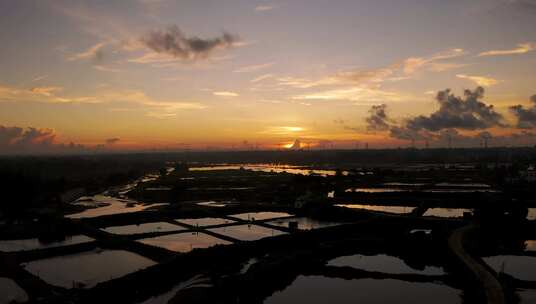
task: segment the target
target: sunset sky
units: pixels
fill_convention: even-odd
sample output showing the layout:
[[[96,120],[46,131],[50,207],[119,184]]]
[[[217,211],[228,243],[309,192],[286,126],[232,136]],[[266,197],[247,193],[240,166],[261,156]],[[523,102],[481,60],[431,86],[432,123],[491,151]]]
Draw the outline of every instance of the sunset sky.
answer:
[[[207,149],[281,148],[297,139],[314,148],[325,147],[346,148],[365,145],[377,148],[415,145],[445,146],[448,139],[460,146],[479,146],[485,138],[491,145],[536,145],[536,91],[536,1],[532,0],[351,0],[223,1],[187,0],[18,1],[0,0],[0,153],[54,152],[88,150]]]

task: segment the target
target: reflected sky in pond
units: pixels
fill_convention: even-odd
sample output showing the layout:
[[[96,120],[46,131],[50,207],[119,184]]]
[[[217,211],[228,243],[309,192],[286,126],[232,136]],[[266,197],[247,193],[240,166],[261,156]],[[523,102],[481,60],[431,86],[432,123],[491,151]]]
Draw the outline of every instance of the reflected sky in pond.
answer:
[[[520,299],[520,300],[519,304],[532,304],[536,303],[536,290],[521,290],[517,292],[517,293]]]
[[[503,255],[499,256],[486,257],[482,259],[496,271],[499,272],[503,271],[508,274],[518,279],[523,280],[527,280],[536,281],[536,257],[524,256]]]
[[[286,233],[276,229],[272,229],[260,226],[254,225],[236,225],[232,226],[229,226],[217,228],[209,229],[210,231],[244,241],[252,241],[268,237],[280,235]]]
[[[64,241],[45,242],[47,243],[41,241],[37,238],[24,239],[10,240],[0,240],[0,251],[9,252],[28,250],[43,249],[71,245],[79,244],[89,242],[95,239],[88,237],[84,235],[76,235],[74,236],[67,236]]]
[[[383,280],[369,279],[349,280],[319,276],[306,276],[300,275],[296,279],[289,287],[282,291],[278,291],[264,301],[265,304],[292,304],[297,303],[318,304],[322,303],[341,304],[396,304],[402,303],[423,304],[446,304],[461,303],[459,291],[450,287],[433,283],[412,283],[399,280],[387,279]]]
[[[312,169],[299,166],[285,165],[261,164],[246,164],[242,165],[218,165],[212,166],[192,167],[188,169],[191,171],[204,171],[227,170],[238,170],[242,168],[246,170],[265,172],[284,173],[294,174],[299,175],[309,175],[313,174],[323,176],[332,176],[336,175],[337,170],[332,170]],[[342,174],[347,176],[348,172],[344,171],[343,170]]]
[[[11,279],[3,277],[0,277],[0,304],[14,303],[21,302],[25,302],[29,299],[27,294],[16,282]]]
[[[471,212],[471,209],[457,208],[429,208],[424,214],[424,216],[430,216],[446,218],[452,218],[463,217],[464,212]]]
[[[388,212],[386,213],[404,214],[411,213],[415,208],[416,207],[400,206],[381,206],[371,205],[351,204],[338,204],[334,206],[341,207],[342,207],[354,209],[363,209],[373,211]]]
[[[420,270],[412,268],[405,263],[402,259],[392,256],[384,255],[384,254],[369,256],[356,254],[358,255],[342,256],[334,259],[328,262],[328,266],[347,267],[351,267],[372,272],[379,272],[395,274],[414,274],[437,275],[445,274],[441,267],[427,266]]]
[[[283,212],[252,212],[250,213],[245,213],[229,215],[229,216],[237,218],[244,220],[263,220],[279,218],[292,216],[291,214]]]
[[[536,251],[536,240],[529,240],[525,241],[526,250],[529,251]]]
[[[212,236],[204,233],[190,232],[186,232],[184,233],[180,233],[162,236],[151,238],[147,238],[139,240],[139,242],[149,245],[155,246],[167,249],[173,251],[185,253],[190,251],[196,248],[206,248],[211,247],[215,245],[226,245],[232,243]]]
[[[34,261],[24,264],[25,269],[44,280],[50,284],[67,288],[71,288],[75,282],[84,284],[85,288],[90,288],[101,282],[120,277],[132,272],[154,265],[156,263],[151,260],[134,253],[122,250],[104,250],[98,249],[92,251],[76,254],[61,256]]]
[[[267,224],[273,225],[281,227],[289,228],[289,222],[298,222],[298,229],[307,230],[322,228],[340,225],[344,223],[337,222],[325,221],[320,221],[315,219],[304,217],[296,217],[298,218],[283,219],[279,219],[267,222]]]
[[[196,218],[180,219],[176,219],[178,222],[187,224],[193,226],[198,226],[200,227],[227,224],[236,222],[227,219],[210,217],[206,217],[204,218]]]
[[[528,212],[527,219],[530,220],[536,220],[536,208],[528,208]]]
[[[110,233],[125,235],[132,234],[136,234],[154,232],[159,232],[174,231],[185,230],[185,228],[180,226],[165,222],[156,222],[152,223],[145,223],[137,225],[113,226],[100,229]]]
[[[135,201],[132,201],[114,198],[109,196],[97,195],[93,197],[95,205],[100,207],[87,209],[81,212],[73,214],[67,215],[65,217],[74,219],[85,218],[89,218],[107,215],[127,213],[142,211],[149,208],[157,206],[166,205],[162,203],[156,204],[142,204]],[[89,203],[85,200],[82,204],[86,205]]]

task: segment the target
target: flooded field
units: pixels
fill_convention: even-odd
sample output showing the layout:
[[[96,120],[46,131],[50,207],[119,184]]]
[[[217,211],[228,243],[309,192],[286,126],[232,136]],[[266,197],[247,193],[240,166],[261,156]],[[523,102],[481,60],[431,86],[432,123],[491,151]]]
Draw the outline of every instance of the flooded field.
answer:
[[[207,217],[205,218],[196,218],[180,219],[176,219],[179,223],[183,223],[188,225],[195,226],[203,227],[233,223],[235,222],[227,219],[219,218]]]
[[[208,287],[212,286],[207,282],[210,280],[200,275],[198,275],[190,279],[180,283],[172,288],[172,289],[164,293],[157,296],[152,297],[149,299],[140,304],[166,304],[175,296],[177,292],[190,288]]]
[[[92,198],[92,202],[86,200],[82,202],[76,202],[73,204],[82,204],[86,206],[91,203],[94,203],[94,208],[87,209],[81,212],[73,214],[66,215],[67,218],[75,219],[96,217],[106,215],[126,213],[142,211],[149,208],[157,206],[166,205],[164,204],[143,204],[133,201],[120,199],[108,196],[101,195],[97,195]]]
[[[264,220],[280,218],[293,216],[294,215],[288,213],[282,212],[251,212],[253,213],[249,213],[233,214],[228,216],[249,221],[260,220]]]
[[[371,205],[351,204],[338,204],[334,206],[341,207],[355,209],[362,209],[366,210],[384,212],[388,213],[401,214],[407,214],[412,212],[415,208],[416,207],[398,206],[381,206]]]
[[[303,303],[314,304],[318,303],[349,304],[359,303],[362,304],[390,304],[400,303],[403,298],[403,303],[422,304],[427,304],[431,303],[440,304],[446,304],[461,303],[460,292],[453,288],[433,283],[416,283],[390,279],[383,280],[371,279],[361,279],[349,280],[337,278],[330,278],[322,276],[307,276],[299,275],[291,285],[284,290],[276,292],[270,297],[265,300],[264,304],[282,304]]]
[[[279,230],[267,228],[261,226],[253,225],[234,225],[236,226],[231,226],[209,229],[210,231],[244,241],[252,241],[260,239],[267,237],[275,236],[287,233]]]
[[[463,217],[464,213],[467,212],[471,213],[472,211],[471,209],[457,208],[429,208],[424,214],[424,216],[429,216],[447,218],[456,218]]]
[[[254,164],[248,165],[219,165],[198,167],[194,167],[190,168],[190,171],[204,171],[227,170],[238,170],[242,169],[247,170],[264,172],[283,173],[295,174],[300,175],[311,175],[311,174],[323,176],[332,176],[336,175],[337,170],[332,170],[312,169],[300,166],[283,165],[263,164]],[[349,173],[345,171],[341,174],[346,175]]]
[[[527,218],[529,220],[536,220],[536,208],[529,208]]]
[[[122,250],[102,250],[98,249],[93,251],[33,261],[22,265],[26,270],[46,281],[48,283],[53,285],[67,288],[78,287],[90,288],[101,282],[116,278],[141,269],[154,265],[155,262],[134,253]]]
[[[382,254],[370,256],[357,254],[358,255],[342,256],[334,259],[328,262],[328,266],[347,267],[351,267],[372,272],[379,272],[395,274],[415,274],[438,275],[444,274],[444,271],[439,267],[426,266],[423,270],[414,269],[409,266],[402,260],[396,257]]]
[[[227,245],[232,243],[212,236],[204,233],[197,232],[193,233],[189,232],[184,233],[180,233],[162,236],[151,238],[147,238],[139,240],[139,242],[149,245],[164,248],[173,251],[185,253],[190,251],[196,248],[206,248],[211,247],[217,245]]]
[[[23,251],[28,250],[43,249],[71,245],[79,244],[89,242],[95,239],[88,237],[84,235],[76,235],[74,236],[67,236],[64,240],[60,241],[44,242],[36,238],[27,239],[9,240],[0,240],[0,251],[7,252]]]
[[[536,257],[526,256],[500,255],[502,256],[498,256],[486,257],[482,259],[497,272],[503,272],[512,276],[515,278],[522,280],[536,281]]]
[[[339,222],[321,221],[310,218],[304,217],[296,217],[298,218],[279,219],[267,222],[267,224],[273,225],[281,227],[289,228],[289,222],[297,222],[298,226],[298,229],[307,230],[322,228],[340,225],[344,223]]]
[[[531,304],[536,303],[536,290],[522,290],[517,293],[520,299],[520,300],[519,304]]]
[[[185,228],[180,226],[165,222],[155,222],[153,223],[145,223],[136,225],[113,226],[100,229],[107,232],[115,234],[127,235],[132,234],[139,234],[143,233],[156,232],[175,231],[184,230]]]
[[[11,279],[3,277],[0,277],[0,304],[19,303],[25,302],[29,300],[27,293],[14,281]]]
[[[393,188],[348,188],[350,189],[346,189],[345,192],[355,192],[374,193],[381,193],[398,192],[402,192],[411,191],[407,189]]]
[[[218,208],[225,207],[231,204],[227,202],[219,202],[213,201],[209,201],[207,202],[201,202],[197,203],[197,205],[202,206],[210,207],[214,207]]]

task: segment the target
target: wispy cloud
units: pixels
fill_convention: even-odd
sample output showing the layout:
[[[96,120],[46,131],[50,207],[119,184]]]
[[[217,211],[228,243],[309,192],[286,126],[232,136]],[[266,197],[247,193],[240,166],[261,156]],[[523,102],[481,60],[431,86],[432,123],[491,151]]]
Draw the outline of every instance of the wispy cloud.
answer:
[[[103,48],[105,45],[105,43],[101,42],[94,45],[86,50],[76,54],[72,55],[67,58],[68,61],[87,60],[93,60],[97,62],[101,62],[104,57]]]
[[[377,85],[387,81],[398,81],[408,79],[414,74],[419,71],[424,70],[435,72],[440,72],[464,66],[464,64],[453,63],[444,61],[465,55],[464,49],[457,48],[441,52],[425,57],[411,57],[399,62],[384,67],[373,69],[359,69],[340,71],[328,76],[317,79],[313,79],[294,77],[281,77],[277,79],[279,85],[296,88],[305,89],[323,86],[346,86],[350,85],[357,86]]]
[[[250,80],[251,83],[256,83],[269,79],[273,78],[275,76],[272,74],[263,74]]]
[[[51,87],[35,87],[30,89],[31,92],[37,94],[43,95],[48,97],[53,96],[54,93],[60,91],[64,89],[61,87],[49,86]]]
[[[272,126],[274,127],[269,127],[258,133],[260,134],[281,135],[294,135],[301,132],[305,131],[306,129],[302,127],[294,126]]]
[[[238,93],[229,91],[217,91],[212,93],[214,94],[212,95],[223,97],[238,97],[239,95]]]
[[[479,53],[478,55],[479,57],[486,56],[494,56],[511,55],[522,54],[530,52],[536,50],[536,43],[534,42],[531,43],[529,42],[525,43],[518,44],[516,48],[511,49],[495,50],[491,50]]]
[[[253,65],[244,66],[234,70],[233,72],[240,73],[244,73],[253,72],[268,68],[274,65],[274,63],[272,62],[268,62],[270,63],[266,63]]]
[[[465,79],[471,81],[480,86],[487,87],[489,87],[498,84],[500,81],[496,79],[488,77],[480,76],[474,76],[462,74],[458,74],[455,76],[461,79]]]
[[[264,12],[273,10],[278,7],[274,5],[258,5],[255,7],[255,11],[258,12]]]
[[[329,90],[294,96],[291,99],[298,100],[347,100],[356,102],[356,104],[369,104],[373,102],[402,101],[407,99],[407,97],[399,93],[370,88],[360,87],[352,87],[349,88],[333,90]]]
[[[460,48],[455,48],[449,50],[437,53],[430,56],[424,57],[411,57],[404,60],[403,65],[403,70],[405,74],[413,74],[419,70],[427,68],[431,70],[442,70],[441,67],[445,68],[449,66],[439,64],[436,62],[440,61],[454,58],[459,57],[465,54],[464,50]]]
[[[119,69],[106,66],[100,65],[94,65],[93,68],[95,68],[97,70],[105,72],[108,72],[117,73],[122,71]]]
[[[112,105],[117,103],[124,104],[129,104],[154,115],[159,114],[162,116],[176,113],[177,111],[188,110],[201,110],[208,107],[204,104],[196,102],[191,102],[155,99],[141,91],[135,90],[109,90],[99,91],[91,96],[70,96],[57,94],[63,89],[59,87],[35,87],[31,89],[21,89],[13,87],[0,86],[0,101],[9,102],[28,102],[51,103],[93,104],[107,104]]]

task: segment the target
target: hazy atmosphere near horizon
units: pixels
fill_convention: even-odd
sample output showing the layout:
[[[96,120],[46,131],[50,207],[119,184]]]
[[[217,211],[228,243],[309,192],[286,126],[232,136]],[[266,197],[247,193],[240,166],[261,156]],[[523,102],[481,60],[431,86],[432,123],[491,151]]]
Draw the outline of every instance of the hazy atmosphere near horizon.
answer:
[[[148,0],[126,1],[14,1],[2,0],[0,9],[0,154],[74,153],[101,151],[286,149],[297,145],[311,149],[371,147],[384,148],[415,146],[444,147],[454,143],[457,147],[500,146],[533,146],[536,142],[536,30],[536,2],[531,0],[418,1],[400,0],[322,1],[318,0],[268,1]]]

